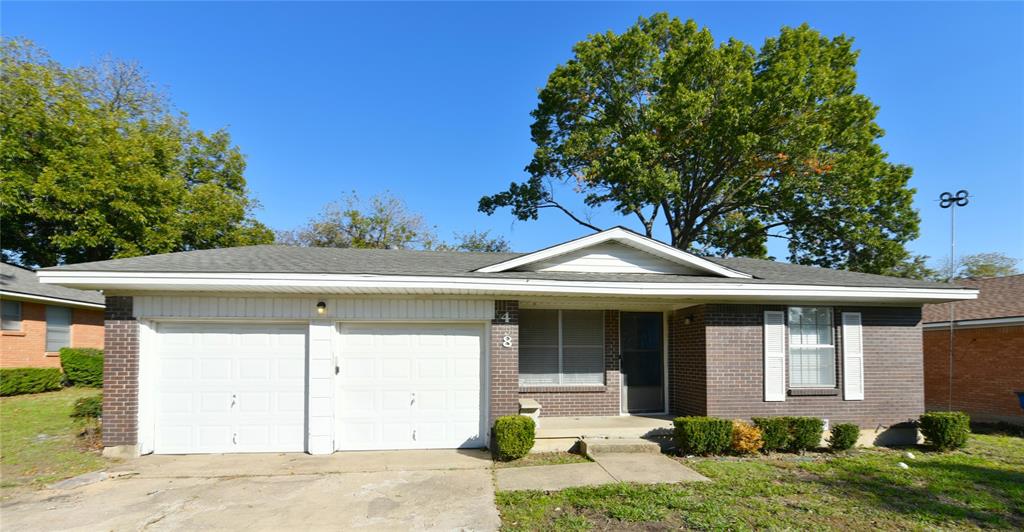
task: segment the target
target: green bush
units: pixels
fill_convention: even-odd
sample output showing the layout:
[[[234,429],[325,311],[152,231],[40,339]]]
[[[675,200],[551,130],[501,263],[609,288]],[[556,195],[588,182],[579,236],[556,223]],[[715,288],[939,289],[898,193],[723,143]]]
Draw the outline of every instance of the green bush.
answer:
[[[756,417],[752,419],[754,424],[762,433],[763,445],[762,449],[765,451],[782,451],[788,448],[790,440],[790,436],[788,418],[780,417]]]
[[[944,450],[960,448],[966,444],[970,430],[970,420],[968,414],[961,412],[931,412],[921,415],[919,424],[921,431],[925,438],[927,443],[939,450]]]
[[[532,418],[521,415],[509,415],[497,418],[495,422],[494,433],[495,454],[499,460],[507,461],[521,458],[531,451],[534,444],[535,432],[535,423]]]
[[[35,393],[58,390],[62,387],[62,374],[59,368],[6,368],[0,370],[0,396],[8,396]]]
[[[722,454],[731,448],[733,425],[731,420],[708,417],[680,417],[673,420],[674,428],[673,436],[676,447],[684,454],[706,455],[711,454]]]
[[[70,386],[102,387],[103,381],[103,353],[101,349],[83,348],[61,348],[60,353],[61,367]]]
[[[841,451],[850,449],[855,445],[859,437],[860,431],[860,427],[855,424],[841,423],[833,426],[828,441],[830,449],[834,451]]]
[[[796,452],[815,449],[819,446],[823,431],[824,424],[822,419],[813,417],[782,416],[784,417],[757,417],[752,419],[756,427],[762,431],[762,438],[764,442],[763,451],[783,451]]]
[[[84,397],[77,400],[74,404],[71,417],[76,418],[98,418],[102,417],[102,394],[90,397]]]
[[[787,419],[789,426],[790,438],[788,450],[792,452],[809,451],[819,447],[822,437],[824,424],[822,418],[810,417],[788,417]]]

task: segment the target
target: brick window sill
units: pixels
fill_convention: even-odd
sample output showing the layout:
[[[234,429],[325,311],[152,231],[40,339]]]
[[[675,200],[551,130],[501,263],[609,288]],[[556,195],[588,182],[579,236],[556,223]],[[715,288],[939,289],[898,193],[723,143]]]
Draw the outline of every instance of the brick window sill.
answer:
[[[519,386],[519,393],[598,393],[607,392],[607,386],[603,385],[565,385],[559,386]]]
[[[838,396],[839,392],[838,388],[792,388],[788,390],[788,395],[793,397],[810,396]]]
[[[2,336],[11,336],[22,337],[26,336],[26,332],[22,331],[3,330],[5,331],[2,331]]]
[[[48,357],[59,357],[61,353],[57,352],[45,352],[45,356]]]

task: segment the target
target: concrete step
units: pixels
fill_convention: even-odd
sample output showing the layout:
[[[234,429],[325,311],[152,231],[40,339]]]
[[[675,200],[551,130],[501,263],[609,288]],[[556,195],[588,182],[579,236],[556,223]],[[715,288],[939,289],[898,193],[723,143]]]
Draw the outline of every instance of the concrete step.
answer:
[[[582,454],[590,456],[607,453],[648,453],[659,454],[661,451],[661,446],[658,442],[644,439],[634,438],[584,438],[579,441],[579,449]]]

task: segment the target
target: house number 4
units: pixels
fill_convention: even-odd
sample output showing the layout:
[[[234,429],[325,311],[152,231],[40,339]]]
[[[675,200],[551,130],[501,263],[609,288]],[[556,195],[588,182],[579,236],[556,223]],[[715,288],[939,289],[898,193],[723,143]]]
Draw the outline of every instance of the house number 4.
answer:
[[[512,337],[508,335],[504,335],[502,339],[502,346],[506,348],[508,348],[512,347],[513,343],[512,341]]]

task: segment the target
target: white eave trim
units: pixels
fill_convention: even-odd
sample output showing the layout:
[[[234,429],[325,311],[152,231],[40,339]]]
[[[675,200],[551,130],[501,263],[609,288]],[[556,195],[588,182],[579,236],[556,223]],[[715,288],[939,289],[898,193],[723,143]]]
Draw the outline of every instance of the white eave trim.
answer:
[[[0,297],[7,298],[14,300],[20,300],[76,307],[104,309],[105,305],[74,300],[37,295],[6,291],[0,291]]]
[[[1010,326],[1019,325],[1024,325],[1024,315],[1017,317],[995,318],[984,319],[953,321],[954,329]],[[950,326],[950,321],[944,322],[935,322],[922,324],[923,329],[928,330],[944,329],[948,330]]]
[[[666,244],[642,236],[622,228],[616,227],[532,253],[475,270],[481,273],[494,273],[508,271],[522,266],[569,253],[608,241],[617,241],[675,263],[684,265],[728,278],[752,278],[752,276],[717,264],[711,261],[675,248]]]
[[[571,294],[583,296],[682,297],[712,298],[718,296],[761,298],[772,297],[848,300],[889,300],[929,302],[976,299],[978,291],[973,289],[906,288],[900,287],[869,287],[744,283],[678,283],[489,278],[324,274],[238,273],[177,273],[66,271],[39,271],[39,282],[79,288],[105,289],[202,291],[206,288],[230,287],[240,292],[281,288],[296,289],[313,293],[334,289],[363,290],[378,292],[425,289],[439,291],[450,290],[484,295],[529,294]]]

